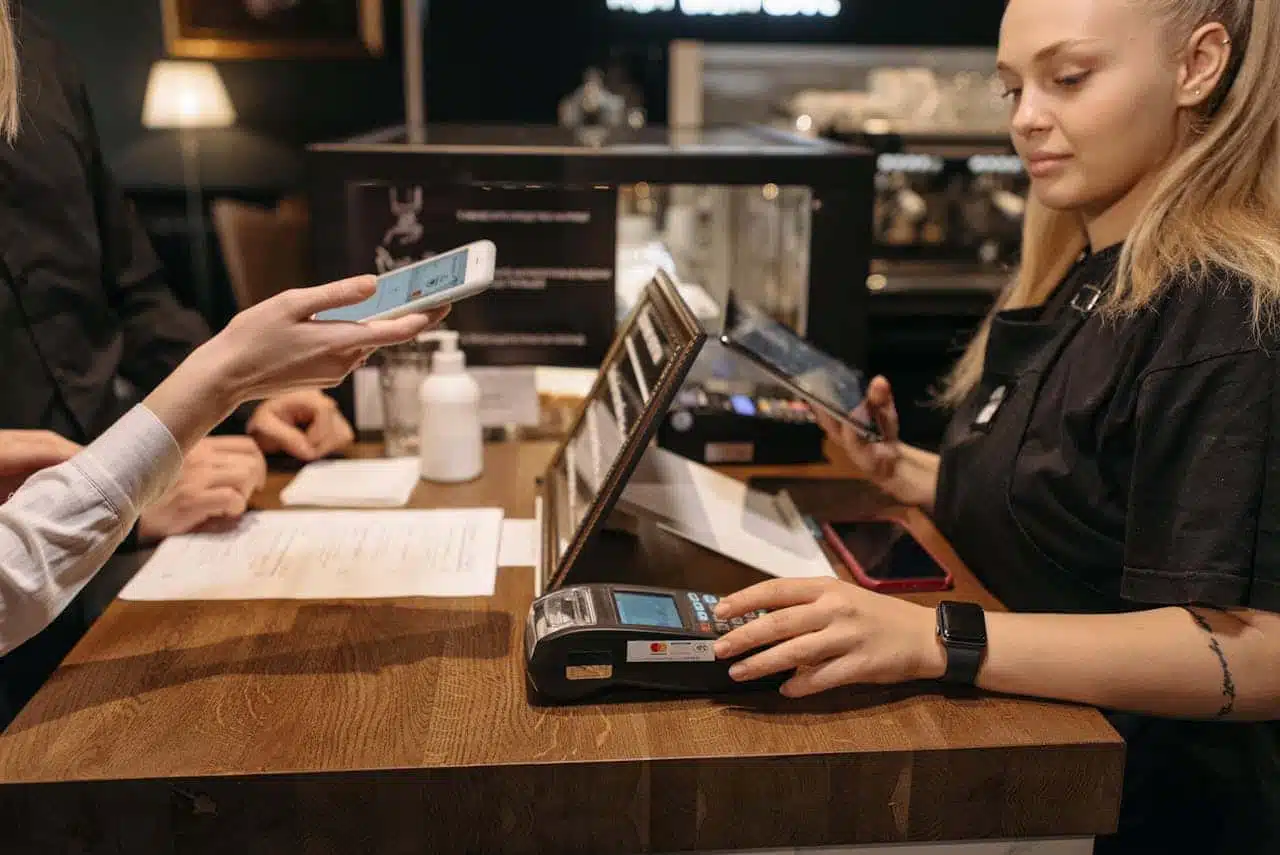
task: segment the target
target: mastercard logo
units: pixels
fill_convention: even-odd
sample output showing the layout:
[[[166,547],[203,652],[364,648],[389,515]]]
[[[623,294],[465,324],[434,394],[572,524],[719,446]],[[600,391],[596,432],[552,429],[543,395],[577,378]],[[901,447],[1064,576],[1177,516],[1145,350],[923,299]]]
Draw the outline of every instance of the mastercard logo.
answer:
[[[653,653],[665,653],[667,650],[667,644],[659,642],[654,642],[650,644],[650,651]]]

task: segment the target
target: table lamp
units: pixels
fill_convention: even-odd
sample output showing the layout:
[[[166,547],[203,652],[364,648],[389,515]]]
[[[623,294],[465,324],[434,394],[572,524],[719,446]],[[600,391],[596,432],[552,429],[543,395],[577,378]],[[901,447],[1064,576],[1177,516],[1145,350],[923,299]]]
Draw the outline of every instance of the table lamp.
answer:
[[[175,129],[179,132],[187,197],[188,220],[192,233],[192,266],[197,292],[203,300],[209,296],[206,226],[203,205],[199,159],[199,140],[193,130],[229,127],[236,122],[236,114],[225,86],[215,66],[211,62],[159,60],[151,68],[143,106],[143,125],[152,129]]]

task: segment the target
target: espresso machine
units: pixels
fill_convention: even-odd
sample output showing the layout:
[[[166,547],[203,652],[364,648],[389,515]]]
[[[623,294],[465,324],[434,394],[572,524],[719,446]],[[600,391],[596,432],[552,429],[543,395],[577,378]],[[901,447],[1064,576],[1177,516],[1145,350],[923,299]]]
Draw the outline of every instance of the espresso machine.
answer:
[[[999,291],[1017,257],[1026,197],[1026,181],[1019,160],[995,140],[968,140],[963,143],[928,144],[892,136],[878,136],[862,133],[855,138],[878,151],[874,215],[874,256],[868,286],[874,291],[970,290]]]
[[[866,75],[866,89],[842,91],[803,91],[789,98],[781,110],[786,123],[813,134],[870,148],[877,156],[873,260],[868,286],[874,291],[999,290],[1016,261],[1028,181],[1008,137],[1007,106],[1000,100],[998,81],[967,69],[944,74],[928,68],[887,66],[871,69]]]

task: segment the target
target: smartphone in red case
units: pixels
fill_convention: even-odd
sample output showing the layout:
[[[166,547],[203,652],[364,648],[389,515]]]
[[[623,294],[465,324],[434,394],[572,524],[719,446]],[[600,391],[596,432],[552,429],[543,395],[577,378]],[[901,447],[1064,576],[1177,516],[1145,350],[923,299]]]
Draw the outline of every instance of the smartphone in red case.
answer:
[[[950,590],[954,585],[953,576],[943,560],[928,549],[903,522],[897,519],[884,517],[841,521],[829,521],[822,524],[824,537],[859,584],[870,590],[883,593],[918,593]]]

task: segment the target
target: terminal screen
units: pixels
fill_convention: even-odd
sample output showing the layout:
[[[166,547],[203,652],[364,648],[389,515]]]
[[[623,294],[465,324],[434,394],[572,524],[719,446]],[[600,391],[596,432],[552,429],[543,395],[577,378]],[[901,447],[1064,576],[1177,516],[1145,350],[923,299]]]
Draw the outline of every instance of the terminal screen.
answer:
[[[627,592],[614,592],[614,599],[617,606],[620,622],[625,625],[649,626],[679,629],[685,627],[674,598],[668,595]]]

